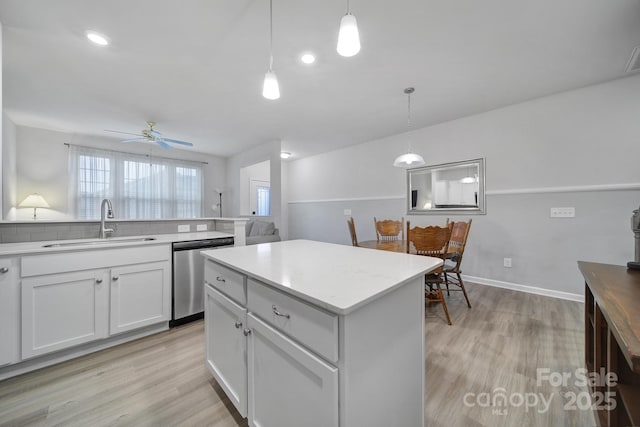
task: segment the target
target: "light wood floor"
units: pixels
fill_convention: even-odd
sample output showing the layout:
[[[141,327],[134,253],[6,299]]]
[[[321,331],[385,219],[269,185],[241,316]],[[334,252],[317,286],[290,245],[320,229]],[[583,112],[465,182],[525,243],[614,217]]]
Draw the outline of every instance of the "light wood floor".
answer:
[[[551,387],[546,383],[536,386],[536,368],[548,368],[551,372],[570,373],[583,366],[583,345],[582,304],[472,284],[467,285],[473,308],[467,309],[460,292],[452,293],[448,300],[453,326],[446,325],[441,307],[434,304],[427,308],[426,329],[426,426],[492,426],[593,426],[594,421],[590,411],[563,411],[565,400],[561,393],[586,391],[573,386],[573,380],[565,387]],[[0,382],[0,426],[174,426],[246,426],[204,366],[204,331],[202,320],[163,333]],[[484,393],[491,397],[499,387],[508,396],[529,393],[543,394],[546,399],[553,395],[549,411],[542,413],[543,405],[528,410],[512,405],[500,408],[507,411],[505,415],[493,413],[496,408],[479,406],[477,397]],[[517,395],[511,402],[519,403]]]

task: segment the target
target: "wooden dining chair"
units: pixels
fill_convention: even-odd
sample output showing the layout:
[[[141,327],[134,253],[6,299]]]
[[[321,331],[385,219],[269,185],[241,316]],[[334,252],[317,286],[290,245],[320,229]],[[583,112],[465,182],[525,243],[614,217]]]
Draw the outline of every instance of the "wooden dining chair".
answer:
[[[351,241],[353,246],[359,246],[358,243],[354,220],[352,216],[347,221],[349,232],[350,233]]]
[[[410,221],[407,221],[407,231],[406,252],[421,255],[441,258],[445,260],[454,223],[453,222],[444,227],[436,226],[418,227],[410,228]],[[425,275],[425,291],[426,303],[441,302],[448,324],[452,324],[442,290],[441,286],[444,282],[444,271],[442,266]]]
[[[378,241],[384,241],[403,240],[405,239],[404,224],[404,219],[402,216],[401,220],[391,220],[387,219],[378,221],[374,216],[374,224],[376,232],[376,237]]]
[[[469,308],[472,308],[463,282],[461,276],[461,265],[471,225],[472,219],[467,222],[460,221],[453,223],[452,234],[449,242],[448,257],[443,270],[445,282],[448,297],[450,294],[450,289],[449,284],[454,285],[458,289],[451,289],[455,291],[462,291]],[[447,226],[450,222],[447,217]]]

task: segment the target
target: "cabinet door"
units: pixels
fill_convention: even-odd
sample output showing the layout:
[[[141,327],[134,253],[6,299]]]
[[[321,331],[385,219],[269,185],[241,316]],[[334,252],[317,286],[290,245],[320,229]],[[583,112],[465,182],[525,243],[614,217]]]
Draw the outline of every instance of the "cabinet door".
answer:
[[[18,259],[14,258],[0,259],[0,366],[19,361],[19,336],[20,296],[18,266]]]
[[[209,285],[205,287],[205,325],[206,347],[206,364],[212,374],[243,418],[247,416],[247,387],[246,338],[244,333],[246,318],[246,309],[240,306],[219,292]]]
[[[116,334],[160,322],[169,320],[171,309],[171,293],[170,266],[168,261],[141,264],[115,268],[110,269],[111,276],[109,279],[111,284],[110,325],[110,334]]]
[[[22,279],[21,303],[22,335],[22,357],[27,358],[59,350],[105,337],[107,336],[108,302],[108,284],[105,270],[50,275],[26,278]]]
[[[338,370],[260,320],[250,313],[247,317],[248,326],[251,332],[249,336],[248,349],[249,424],[253,427],[338,427]]]

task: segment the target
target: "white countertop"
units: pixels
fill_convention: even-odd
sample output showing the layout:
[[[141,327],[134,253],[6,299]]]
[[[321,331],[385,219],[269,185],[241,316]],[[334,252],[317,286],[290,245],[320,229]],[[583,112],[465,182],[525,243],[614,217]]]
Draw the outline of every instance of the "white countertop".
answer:
[[[436,258],[320,242],[305,240],[293,240],[279,242],[203,251],[203,255],[215,261],[335,313],[346,314],[389,292],[405,283],[430,271],[442,264],[442,260]]]
[[[103,239],[78,239],[49,241],[31,242],[9,243],[0,244],[0,256],[8,256],[72,251],[137,246],[144,246],[160,244],[168,244],[176,242],[232,237],[235,235],[227,233],[214,231],[202,232],[161,234],[138,236],[126,236]],[[51,247],[48,248],[43,246],[51,244],[62,244],[67,246]],[[133,241],[130,239],[143,239],[146,238],[152,238],[155,240],[146,240]]]

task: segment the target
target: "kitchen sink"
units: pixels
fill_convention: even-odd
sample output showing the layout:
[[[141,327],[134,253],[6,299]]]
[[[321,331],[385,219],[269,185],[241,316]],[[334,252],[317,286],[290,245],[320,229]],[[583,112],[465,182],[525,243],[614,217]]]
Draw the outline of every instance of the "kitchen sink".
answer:
[[[144,238],[115,239],[100,239],[88,241],[78,242],[73,242],[55,243],[51,244],[43,245],[43,247],[48,248],[78,246],[94,245],[111,244],[135,242],[153,241],[157,239],[153,237],[146,237]]]

